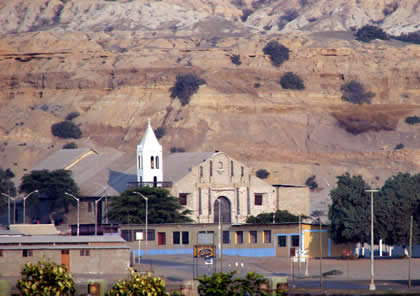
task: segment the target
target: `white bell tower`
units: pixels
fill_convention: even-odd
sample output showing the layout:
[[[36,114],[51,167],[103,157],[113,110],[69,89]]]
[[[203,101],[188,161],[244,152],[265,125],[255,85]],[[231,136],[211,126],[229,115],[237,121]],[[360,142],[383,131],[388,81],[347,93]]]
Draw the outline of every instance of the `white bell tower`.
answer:
[[[149,118],[147,127],[142,139],[140,143],[137,147],[137,182],[141,183],[148,182],[144,185],[157,186],[161,186],[161,182],[163,181],[163,168],[162,147],[159,143],[151,126]]]

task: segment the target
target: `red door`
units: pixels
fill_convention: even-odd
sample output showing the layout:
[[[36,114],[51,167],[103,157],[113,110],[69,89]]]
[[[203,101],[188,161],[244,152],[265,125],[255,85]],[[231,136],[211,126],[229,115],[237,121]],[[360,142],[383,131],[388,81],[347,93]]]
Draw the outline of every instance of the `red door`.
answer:
[[[69,250],[61,250],[61,264],[64,264],[67,268],[69,272],[70,270],[70,265]]]

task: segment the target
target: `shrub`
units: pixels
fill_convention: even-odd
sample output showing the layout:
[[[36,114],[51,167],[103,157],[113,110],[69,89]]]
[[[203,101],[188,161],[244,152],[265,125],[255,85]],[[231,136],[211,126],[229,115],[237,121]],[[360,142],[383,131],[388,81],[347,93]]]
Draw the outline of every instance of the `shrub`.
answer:
[[[52,125],[51,130],[53,135],[64,139],[69,138],[79,139],[82,135],[82,133],[79,127],[71,121],[61,121],[63,122],[56,123]]]
[[[232,63],[236,65],[240,65],[241,64],[240,55],[234,54],[231,56],[231,59]]]
[[[284,74],[280,80],[280,85],[281,83],[282,88],[287,89],[303,90],[305,88],[303,80],[296,74],[295,74],[291,72],[288,72]]]
[[[133,271],[130,270],[130,278],[127,280],[121,280],[116,282],[113,286],[106,294],[108,296],[136,295],[143,296],[149,295],[158,296],[167,296],[171,295],[166,291],[166,285],[164,280],[158,277],[153,277],[137,274]]]
[[[260,88],[261,86],[261,84],[257,82],[258,83],[254,83],[254,88]]]
[[[179,153],[185,152],[185,148],[181,147],[176,147],[174,146],[170,148],[170,152],[172,153],[181,152]]]
[[[18,280],[16,286],[20,291],[20,295],[41,295],[45,296],[54,295],[76,295],[75,284],[65,265],[60,265],[50,262],[43,262],[41,261],[36,264],[31,263],[27,263],[21,273],[22,278]]]
[[[372,92],[366,92],[362,84],[355,80],[351,80],[353,81],[348,82],[341,86],[342,96],[342,100],[347,101],[354,104],[359,104],[368,103],[368,105],[371,101],[371,98],[375,96],[376,95]]]
[[[406,118],[405,121],[408,124],[412,125],[420,123],[420,117],[416,116],[410,116]]]
[[[311,189],[309,190],[313,190],[319,187],[318,186],[318,185],[316,181],[315,180],[316,176],[314,175],[310,177],[306,180],[305,184]]]
[[[265,169],[260,169],[256,171],[256,176],[261,179],[265,179],[271,174]]]
[[[177,98],[181,101],[182,107],[188,104],[192,95],[196,93],[199,88],[199,86],[207,82],[203,79],[199,78],[196,74],[192,73],[186,74],[177,74],[175,85],[170,89],[171,93],[171,98]]]
[[[297,10],[293,9],[289,9],[285,11],[285,14],[280,17],[277,24],[279,29],[279,30],[283,29],[285,25],[298,17],[298,13]]]
[[[158,139],[162,138],[165,135],[166,131],[165,127],[158,127],[154,132],[157,138]]]
[[[253,10],[249,9],[243,9],[242,12],[242,16],[240,17],[243,23],[244,22],[245,22],[249,16],[250,15],[254,12]]]
[[[369,42],[376,39],[387,40],[389,39],[386,33],[380,28],[375,26],[369,25],[365,25],[356,32],[356,39],[363,42]]]
[[[69,142],[71,143],[67,143],[63,145],[62,149],[77,149],[78,147],[76,143],[74,142]]]
[[[66,119],[67,120],[71,121],[72,120],[75,118],[79,117],[80,115],[80,113],[78,112],[69,112],[71,113],[67,114]]]
[[[289,49],[276,41],[273,40],[268,43],[263,49],[264,54],[269,55],[272,63],[273,65],[278,67],[279,66],[284,62],[289,59]]]
[[[393,36],[391,37],[400,41],[412,43],[416,44],[420,44],[420,32],[413,32],[406,34],[402,34],[399,36]]]
[[[394,148],[394,150],[400,150],[404,148],[405,147],[404,144],[400,143],[401,144],[397,144]]]

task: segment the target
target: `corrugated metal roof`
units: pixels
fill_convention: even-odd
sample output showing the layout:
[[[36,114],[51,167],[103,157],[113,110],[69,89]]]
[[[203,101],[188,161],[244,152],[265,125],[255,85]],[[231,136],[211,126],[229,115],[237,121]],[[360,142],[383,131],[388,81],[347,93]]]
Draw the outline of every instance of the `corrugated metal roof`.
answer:
[[[175,182],[179,180],[185,176],[190,172],[192,167],[196,166],[210,158],[215,152],[184,152],[182,153],[176,153],[168,154],[164,155],[163,164],[163,170],[164,168],[163,177],[164,181],[170,181]]]
[[[50,245],[22,245],[20,246],[1,246],[2,251],[3,250],[56,250],[78,249],[130,249],[130,247],[126,245],[103,245],[99,246],[83,245],[60,245],[56,246]]]
[[[49,235],[35,235],[33,236],[9,237],[1,237],[0,244],[20,243],[24,244],[25,243],[74,243],[72,244],[79,243],[122,243],[127,242],[119,236],[71,236]]]
[[[67,166],[81,157],[91,150],[86,148],[82,148],[80,149],[61,149],[57,151],[51,155],[47,158],[38,163],[32,170],[45,170],[43,169],[50,170],[63,169]]]
[[[23,234],[23,233],[18,231],[14,229],[4,229],[0,228],[0,236],[22,236]]]
[[[19,231],[24,234],[27,235],[58,235],[59,233],[54,224],[13,224],[9,226],[9,227],[14,230]]]

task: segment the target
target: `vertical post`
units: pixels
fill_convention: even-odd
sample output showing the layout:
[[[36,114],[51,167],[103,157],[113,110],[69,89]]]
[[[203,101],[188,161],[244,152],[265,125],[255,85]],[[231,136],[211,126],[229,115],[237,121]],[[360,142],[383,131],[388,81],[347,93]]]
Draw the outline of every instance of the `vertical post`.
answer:
[[[374,281],[374,221],[374,213],[373,198],[373,194],[374,192],[378,192],[379,190],[372,189],[370,190],[365,190],[365,192],[370,192],[371,194],[371,268],[370,283],[369,290],[372,291],[376,290],[375,284]]]
[[[26,199],[24,196],[23,201],[23,222],[21,223],[25,224],[25,216],[26,218],[25,211],[25,203]]]
[[[301,252],[301,243],[302,239],[301,234],[301,215],[299,215],[299,225],[298,229],[299,233],[298,238],[299,238],[298,255],[298,276],[300,276],[301,270],[301,262],[300,258]]]
[[[322,251],[322,227],[321,218],[319,215],[319,220],[320,238],[320,262],[319,260],[320,266],[319,265],[320,270],[320,287],[321,289],[323,284],[322,281]]]
[[[8,224],[9,226],[11,222],[10,215],[10,196],[6,196],[8,197]]]
[[[98,227],[97,223],[98,213],[97,214],[98,210],[97,211],[98,204],[96,199],[94,203],[95,205],[95,236],[97,236],[97,227]]]
[[[77,205],[78,203],[77,212],[77,236],[79,236],[80,229],[79,218],[79,207],[80,209],[79,199],[77,199]]]
[[[145,255],[147,255],[147,251],[148,237],[148,198],[145,198],[146,202],[146,225],[145,229],[146,227],[146,231],[145,240],[146,238],[145,247]]]
[[[409,247],[409,264],[408,269],[409,267],[408,274],[408,288],[411,288],[411,266],[412,248],[412,232],[413,220],[413,216],[411,216],[410,219],[410,230]]]
[[[16,198],[13,199],[14,204],[13,211],[14,209],[13,216],[13,221],[14,223],[12,224],[16,224]]]

